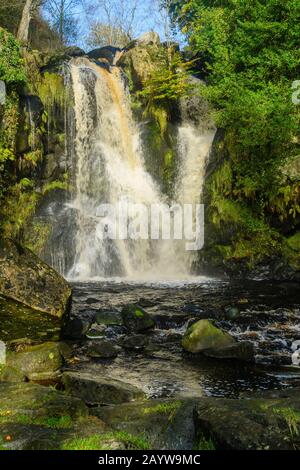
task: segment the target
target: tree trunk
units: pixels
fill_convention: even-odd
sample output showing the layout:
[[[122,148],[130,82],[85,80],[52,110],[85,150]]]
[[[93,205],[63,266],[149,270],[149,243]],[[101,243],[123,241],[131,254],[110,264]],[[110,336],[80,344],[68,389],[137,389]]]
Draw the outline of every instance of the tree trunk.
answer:
[[[17,36],[18,40],[22,43],[27,43],[28,41],[29,31],[29,27],[32,16],[32,12],[33,8],[34,0],[26,0],[22,13],[22,15],[20,23],[18,29]]]

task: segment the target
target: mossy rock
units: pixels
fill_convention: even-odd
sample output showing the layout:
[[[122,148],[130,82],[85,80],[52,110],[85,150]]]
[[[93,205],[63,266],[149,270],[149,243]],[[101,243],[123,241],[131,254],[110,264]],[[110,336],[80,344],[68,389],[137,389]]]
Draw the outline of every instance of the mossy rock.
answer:
[[[196,434],[212,441],[218,450],[292,450],[299,449],[300,441],[300,402],[298,389],[298,397],[293,396],[289,397],[289,391],[285,392],[285,398],[262,398],[238,399],[206,398],[200,399],[194,413]]]
[[[48,342],[40,345],[28,346],[21,352],[9,352],[7,355],[7,365],[13,367],[28,378],[30,380],[48,380],[57,378],[60,374],[60,370],[63,363],[62,355],[61,355],[59,343]]]
[[[52,268],[42,261],[31,251],[10,240],[1,240],[0,247],[0,262],[1,266],[0,279],[0,294],[6,297],[18,301],[34,310],[46,313],[60,319],[69,311],[71,296],[71,290],[67,282]]]
[[[86,403],[92,405],[99,404],[97,405],[118,404],[144,398],[144,393],[136,387],[128,383],[119,380],[111,379],[108,377],[103,378],[87,372],[65,372],[62,377],[62,381],[68,394],[81,398]]]
[[[124,326],[129,330],[137,332],[144,331],[153,328],[155,325],[155,323],[151,316],[141,307],[137,305],[133,304],[129,304],[123,308],[121,313]]]
[[[197,322],[190,326],[186,332],[182,341],[182,345],[185,350],[192,353],[197,353],[202,352],[206,350],[213,349],[219,349],[224,348],[235,345],[236,341],[229,334],[214,326],[212,322],[204,319]]]

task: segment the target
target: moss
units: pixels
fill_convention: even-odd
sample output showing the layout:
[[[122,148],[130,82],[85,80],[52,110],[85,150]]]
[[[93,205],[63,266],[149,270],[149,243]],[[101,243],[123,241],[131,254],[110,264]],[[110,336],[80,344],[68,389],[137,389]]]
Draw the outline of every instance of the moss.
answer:
[[[135,316],[139,318],[143,317],[144,315],[144,313],[139,309],[135,309]]]
[[[300,251],[300,232],[297,232],[297,233],[287,239],[287,243],[288,245],[293,251],[298,252]]]
[[[47,110],[48,109],[55,105],[63,107],[65,103],[66,97],[66,90],[63,77],[61,75],[53,73],[45,72],[45,74],[41,77],[40,81],[37,85],[38,94]]]
[[[26,227],[24,242],[24,245],[35,253],[35,254],[40,255],[48,239],[51,232],[51,225],[44,222],[39,221],[35,221],[31,223]]]
[[[0,416],[0,424],[7,423],[15,423],[27,425],[36,425],[43,426],[47,428],[60,429],[64,429],[71,428],[73,424],[71,417],[67,415],[63,416],[36,417],[32,417],[29,415],[19,414],[15,415],[12,413],[8,413],[10,414],[5,413],[4,415]]]

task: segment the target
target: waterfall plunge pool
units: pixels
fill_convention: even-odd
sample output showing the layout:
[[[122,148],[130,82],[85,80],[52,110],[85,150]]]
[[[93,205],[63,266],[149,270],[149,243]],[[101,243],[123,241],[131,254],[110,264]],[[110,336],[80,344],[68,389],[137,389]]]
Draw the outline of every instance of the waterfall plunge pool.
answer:
[[[89,282],[73,283],[73,299],[72,316],[90,322],[95,330],[100,326],[94,323],[95,315],[100,312],[103,316],[113,314],[120,318],[120,313],[123,306],[130,303],[139,303],[156,321],[156,328],[145,335],[147,346],[139,350],[131,350],[122,346],[117,357],[113,359],[94,359],[87,356],[87,348],[98,339],[87,339],[71,342],[77,361],[67,369],[91,373],[96,376],[122,380],[140,388],[150,397],[186,397],[215,396],[234,397],[257,391],[297,386],[300,382],[300,368],[292,365],[292,343],[300,338],[300,309],[299,284],[290,282],[253,281],[222,281],[204,277],[181,280],[172,279],[155,281],[126,280],[121,278],[107,279],[95,279]],[[184,353],[181,347],[181,338],[188,325],[192,322],[204,318],[212,319],[216,324],[229,332],[239,340],[247,340],[253,342],[255,350],[255,364],[250,364],[233,361],[207,358],[203,356]],[[107,326],[103,336],[116,345],[123,345],[128,333],[121,323]],[[227,320],[225,311],[229,307],[239,308],[239,316],[233,320]]]

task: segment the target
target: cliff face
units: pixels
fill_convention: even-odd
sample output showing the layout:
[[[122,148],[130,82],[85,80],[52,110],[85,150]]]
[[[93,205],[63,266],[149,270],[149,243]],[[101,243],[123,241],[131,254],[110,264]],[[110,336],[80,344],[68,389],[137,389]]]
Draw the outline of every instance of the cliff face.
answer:
[[[54,246],[56,252],[63,251],[63,243],[68,245],[69,258],[57,262],[68,264],[73,256],[72,240],[68,240],[59,228],[66,222],[60,218],[65,204],[72,196],[74,171],[74,126],[73,101],[67,64],[72,57],[85,55],[79,48],[67,48],[61,53],[49,55],[35,51],[23,51],[22,56],[13,36],[0,29],[0,46],[4,55],[9,56],[9,61],[0,65],[0,76],[7,84],[7,97],[5,105],[0,106],[0,180],[1,228],[2,236],[15,238],[51,264],[53,260],[48,246]],[[281,187],[263,213],[258,213],[251,197],[251,184],[248,193],[241,195],[235,169],[235,147],[228,132],[217,130],[206,172],[203,199],[205,203],[206,225],[205,248],[200,252],[198,269],[237,275],[258,275],[293,278],[299,277],[299,194],[299,158],[280,170]],[[200,129],[202,125],[212,127],[210,108],[197,90],[188,97],[157,100],[146,98],[144,92],[156,71],[162,69],[166,48],[154,33],[130,44],[125,50],[106,47],[90,52],[88,57],[105,67],[117,66],[121,68],[131,96],[131,105],[136,119],[140,124],[147,168],[164,192],[172,199],[178,164],[177,131],[182,122],[194,123]],[[190,83],[192,89],[198,90],[202,83],[191,76]]]

